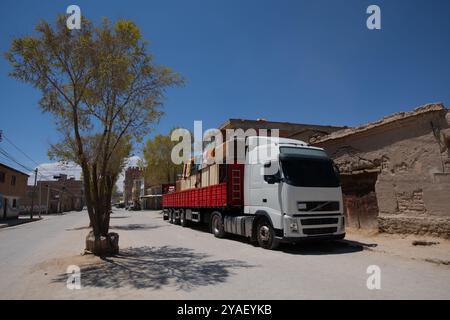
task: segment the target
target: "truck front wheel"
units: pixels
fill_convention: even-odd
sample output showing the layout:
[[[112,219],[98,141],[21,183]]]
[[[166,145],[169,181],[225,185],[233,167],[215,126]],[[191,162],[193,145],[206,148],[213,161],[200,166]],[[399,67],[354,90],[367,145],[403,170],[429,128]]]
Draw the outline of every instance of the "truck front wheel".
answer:
[[[278,240],[275,237],[275,232],[272,226],[268,220],[264,218],[264,219],[259,220],[257,224],[256,235],[258,243],[262,248],[272,250],[277,248],[279,244]]]
[[[225,235],[225,233],[223,224],[221,214],[217,212],[216,212],[212,214],[211,221],[211,232],[213,233],[215,237],[219,238],[223,238]]]

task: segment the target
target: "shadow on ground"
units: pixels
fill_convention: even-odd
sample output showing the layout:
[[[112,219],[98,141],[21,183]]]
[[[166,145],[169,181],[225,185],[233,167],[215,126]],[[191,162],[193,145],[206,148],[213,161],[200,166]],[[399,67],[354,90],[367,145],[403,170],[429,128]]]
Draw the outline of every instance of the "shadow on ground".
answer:
[[[87,230],[92,228],[89,226],[81,226],[83,227],[77,227],[68,229],[64,229],[67,231],[72,231],[83,230]]]
[[[4,228],[11,227],[27,223],[32,222],[39,221],[43,219],[41,218],[32,218],[34,219],[20,217],[19,218],[7,219],[0,220],[0,229]]]
[[[149,288],[158,289],[165,287],[174,287],[178,290],[188,291],[200,286],[208,286],[223,283],[231,276],[233,269],[254,267],[241,261],[235,260],[209,260],[207,254],[199,253],[187,248],[165,246],[161,247],[144,247],[124,249],[120,250],[120,255],[109,258],[103,258],[103,261],[97,264],[81,267],[81,277],[82,285],[88,287],[119,288],[128,286],[139,289]],[[61,274],[52,282],[67,282],[67,274]]]
[[[162,227],[166,227],[164,226],[155,225],[147,224],[126,224],[128,225],[124,225],[110,226],[110,230],[132,231],[135,230],[149,230],[158,228]],[[91,229],[91,227],[87,226],[81,226],[83,227],[79,227],[68,229],[65,230],[67,231],[71,231],[84,230]]]
[[[285,243],[280,244],[280,246],[278,250],[289,254],[308,255],[316,255],[339,254],[345,254],[363,251],[365,249],[369,250],[372,248],[377,247],[377,243],[366,243],[350,240],[339,240],[335,241],[306,241],[295,244]],[[240,242],[249,245],[258,246],[256,242],[252,242],[247,238],[240,236],[231,234],[227,234],[224,238],[231,240]],[[206,233],[211,233],[208,226],[204,225],[194,225],[189,228]]]
[[[141,224],[126,224],[128,225],[124,225],[112,226],[111,225],[110,230],[122,230],[126,231],[139,230],[147,230],[154,229],[162,227],[167,227],[162,225]]]
[[[347,240],[342,240],[338,241],[309,242],[295,244],[283,244],[280,249],[282,251],[286,253],[292,254],[305,255],[316,255],[339,254],[345,254],[359,252],[364,250],[364,248],[369,248],[376,247],[378,244],[368,244],[355,241]]]

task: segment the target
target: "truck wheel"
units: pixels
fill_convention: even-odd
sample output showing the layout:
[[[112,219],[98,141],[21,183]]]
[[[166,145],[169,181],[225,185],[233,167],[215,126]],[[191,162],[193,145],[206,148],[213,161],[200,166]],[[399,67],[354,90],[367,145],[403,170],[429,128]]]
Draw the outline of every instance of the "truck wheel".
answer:
[[[180,225],[183,227],[187,227],[188,225],[188,221],[186,219],[186,213],[183,209],[180,213]]]
[[[221,215],[219,214],[221,213],[213,213],[211,219],[211,231],[214,235],[215,237],[219,238],[223,238],[225,235],[225,233]]]
[[[174,216],[175,214],[173,209],[170,209],[169,216],[169,223],[173,224],[174,222]]]
[[[272,226],[268,220],[264,218],[260,220],[257,224],[257,231],[256,229],[257,235],[256,233],[258,244],[263,248],[272,250],[277,248],[279,244],[278,240],[275,238],[275,234],[274,230]]]
[[[177,225],[181,224],[180,223],[180,211],[174,211],[173,214],[173,223]]]
[[[169,212],[166,210],[164,210],[163,213],[163,220],[168,220],[169,218]]]

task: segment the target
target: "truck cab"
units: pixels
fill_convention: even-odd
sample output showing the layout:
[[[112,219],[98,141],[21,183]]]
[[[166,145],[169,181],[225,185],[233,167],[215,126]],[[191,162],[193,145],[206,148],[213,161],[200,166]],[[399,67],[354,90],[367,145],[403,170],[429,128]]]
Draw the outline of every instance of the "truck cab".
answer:
[[[341,239],[345,237],[345,227],[342,198],[338,169],[323,149],[310,146],[301,141],[283,138],[257,137],[248,137],[246,145],[247,149],[244,177],[244,214],[255,215],[259,219],[263,218],[265,225],[256,226],[256,235],[261,246],[271,248],[281,241],[296,242],[308,239]]]

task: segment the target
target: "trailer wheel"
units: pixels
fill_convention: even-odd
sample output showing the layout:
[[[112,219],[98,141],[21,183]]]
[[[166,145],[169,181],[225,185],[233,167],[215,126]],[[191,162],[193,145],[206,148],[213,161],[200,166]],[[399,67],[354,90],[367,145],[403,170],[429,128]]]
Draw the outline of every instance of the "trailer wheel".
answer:
[[[225,235],[224,227],[223,224],[221,214],[217,212],[214,212],[211,217],[211,231],[214,235],[215,237],[219,238],[223,238]]]
[[[174,214],[174,209],[170,209],[169,214],[169,223],[174,224],[174,219],[175,221],[174,217],[175,213]]]
[[[173,215],[173,223],[177,225],[181,224],[180,223],[180,211],[178,210],[174,210]]]
[[[275,232],[272,226],[269,221],[265,218],[261,219],[257,222],[257,224],[256,235],[258,243],[262,248],[272,250],[277,248],[279,244],[279,242],[275,237]]]
[[[181,210],[180,215],[180,225],[183,227],[187,227],[189,222],[186,219],[186,214],[185,210]]]

